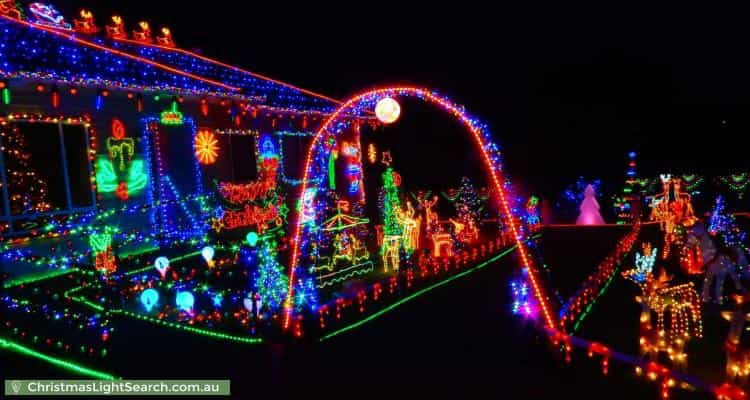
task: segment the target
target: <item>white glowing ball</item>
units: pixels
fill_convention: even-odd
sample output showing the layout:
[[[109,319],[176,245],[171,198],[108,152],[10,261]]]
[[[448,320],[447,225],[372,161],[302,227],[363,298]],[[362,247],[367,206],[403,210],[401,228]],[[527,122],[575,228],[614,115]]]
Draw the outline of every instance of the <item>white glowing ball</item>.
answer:
[[[168,258],[163,256],[161,256],[155,259],[154,265],[157,270],[160,274],[162,278],[164,278],[167,270],[170,266],[170,262]]]
[[[399,118],[400,114],[400,106],[398,102],[392,98],[387,97],[378,101],[375,108],[375,113],[378,120],[384,123],[389,124],[395,122]]]
[[[206,262],[211,263],[215,254],[215,252],[214,248],[210,246],[206,246],[201,250],[201,254],[203,258],[204,258]]]

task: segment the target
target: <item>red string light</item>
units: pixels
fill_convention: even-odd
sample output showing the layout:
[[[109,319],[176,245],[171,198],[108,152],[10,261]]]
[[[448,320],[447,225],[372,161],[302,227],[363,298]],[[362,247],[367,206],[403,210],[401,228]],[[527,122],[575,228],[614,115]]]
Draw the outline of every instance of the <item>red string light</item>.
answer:
[[[495,167],[486,148],[481,129],[471,120],[464,110],[448,100],[440,97],[423,88],[409,87],[390,87],[368,91],[352,97],[331,114],[316,133],[308,150],[305,162],[304,173],[298,198],[302,198],[308,187],[310,170],[313,154],[327,130],[346,111],[356,106],[364,99],[377,96],[384,97],[394,95],[418,97],[438,106],[458,119],[471,133],[484,161],[485,168],[489,174],[494,188],[499,197],[501,209],[507,217],[508,225],[514,237],[523,266],[527,268],[530,281],[543,313],[547,327],[556,328],[556,321],[551,312],[550,307],[537,278],[535,269],[527,252],[526,246],[513,217],[503,186],[503,181]],[[284,305],[285,313],[283,328],[287,329],[291,320],[292,308],[292,301],[294,293],[295,272],[299,259],[299,253],[301,230],[301,219],[297,217],[295,223],[294,233],[292,237],[292,249],[290,266],[288,295]]]

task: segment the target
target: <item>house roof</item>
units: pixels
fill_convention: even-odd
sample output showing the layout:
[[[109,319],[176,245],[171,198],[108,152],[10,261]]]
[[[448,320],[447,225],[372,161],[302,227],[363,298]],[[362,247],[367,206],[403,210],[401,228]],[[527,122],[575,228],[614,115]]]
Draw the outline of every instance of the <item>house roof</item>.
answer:
[[[7,78],[21,78],[52,81],[94,86],[105,88],[121,88],[140,91],[169,92],[190,95],[202,95],[239,98],[252,104],[285,111],[330,113],[341,104],[337,100],[276,80],[185,50],[125,40],[105,39],[35,24],[25,21],[0,16],[0,76]]]

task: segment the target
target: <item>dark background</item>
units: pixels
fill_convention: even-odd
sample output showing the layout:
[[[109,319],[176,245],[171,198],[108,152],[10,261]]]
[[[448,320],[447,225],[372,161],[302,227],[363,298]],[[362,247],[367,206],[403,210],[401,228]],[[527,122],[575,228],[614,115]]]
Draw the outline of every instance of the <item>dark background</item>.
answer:
[[[339,99],[379,84],[409,83],[438,89],[487,121],[505,149],[508,168],[515,181],[544,196],[558,193],[580,175],[600,178],[617,189],[623,184],[627,151],[639,150],[639,172],[651,176],[663,172],[693,172],[715,174],[748,169],[745,145],[738,144],[750,124],[744,112],[750,82],[746,40],[748,31],[743,10],[678,7],[587,6],[531,4],[526,8],[501,4],[488,5],[388,2],[366,2],[343,5],[321,3],[251,2],[117,1],[85,0],[56,2],[70,20],[79,7],[91,8],[100,26],[115,12],[123,16],[129,29],[142,19],[150,21],[153,28],[169,25],[178,45]],[[423,150],[458,148],[448,144],[457,135],[447,129],[429,131],[433,140],[423,140]]]

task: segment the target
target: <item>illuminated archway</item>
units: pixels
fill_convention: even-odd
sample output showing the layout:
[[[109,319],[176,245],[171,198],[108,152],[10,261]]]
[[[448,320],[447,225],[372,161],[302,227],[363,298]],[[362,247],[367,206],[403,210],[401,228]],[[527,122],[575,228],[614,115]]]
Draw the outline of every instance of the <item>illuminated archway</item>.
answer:
[[[503,215],[505,223],[513,235],[521,262],[528,271],[529,277],[548,328],[556,328],[557,324],[548,304],[546,297],[541,290],[535,267],[526,247],[527,238],[517,218],[513,215],[504,184],[505,182],[499,148],[494,142],[485,124],[467,114],[463,107],[454,103],[449,99],[423,88],[411,87],[386,87],[372,90],[353,96],[332,113],[315,134],[306,155],[303,177],[298,197],[300,201],[300,208],[297,212],[292,231],[288,294],[284,306],[284,328],[288,329],[294,308],[294,292],[296,271],[299,267],[302,229],[305,218],[305,201],[313,202],[314,191],[309,191],[311,172],[316,150],[329,138],[335,138],[338,133],[335,127],[340,117],[356,112],[374,110],[378,101],[384,98],[414,97],[436,106],[456,118],[471,135],[478,151],[480,152],[484,167],[495,190],[498,205]]]

